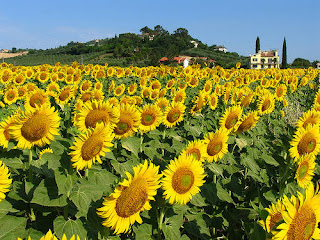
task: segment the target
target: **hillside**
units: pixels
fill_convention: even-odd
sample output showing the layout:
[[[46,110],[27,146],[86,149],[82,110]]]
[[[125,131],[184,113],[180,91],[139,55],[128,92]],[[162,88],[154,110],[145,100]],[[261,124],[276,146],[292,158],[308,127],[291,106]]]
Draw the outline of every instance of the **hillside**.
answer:
[[[5,61],[17,65],[37,65],[46,63],[53,64],[56,62],[61,62],[61,64],[69,64],[75,61],[85,64],[103,64],[108,61],[109,65],[126,66],[132,65],[136,66],[147,66],[151,65],[156,66],[160,64],[159,60],[163,57],[170,59],[179,55],[186,55],[194,57],[206,57],[216,61],[217,64],[225,68],[229,68],[234,67],[237,62],[241,62],[245,68],[248,61],[246,57],[240,56],[236,53],[225,53],[213,50],[215,45],[209,46],[190,36],[187,29],[183,28],[179,28],[171,34],[158,24],[152,29],[145,27],[140,30],[141,34],[129,33],[120,34],[114,38],[98,39],[84,43],[76,42],[71,42],[66,45],[55,48],[43,50],[30,50],[27,55],[9,58]]]

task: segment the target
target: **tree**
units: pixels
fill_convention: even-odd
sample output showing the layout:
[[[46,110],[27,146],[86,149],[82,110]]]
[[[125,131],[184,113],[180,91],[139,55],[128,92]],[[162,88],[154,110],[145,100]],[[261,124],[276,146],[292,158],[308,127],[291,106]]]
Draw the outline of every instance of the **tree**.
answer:
[[[307,68],[311,66],[310,60],[309,62],[308,60],[301,58],[296,58],[291,65],[292,67],[297,68]]]
[[[174,31],[174,35],[178,37],[186,38],[190,37],[187,29],[183,28],[179,28]]]
[[[257,54],[260,50],[260,41],[259,37],[257,37],[256,42],[256,47],[255,51]]]
[[[154,31],[155,35],[167,35],[170,33],[162,27],[163,26],[157,25],[154,27]]]
[[[286,40],[284,37],[282,52],[282,67],[283,69],[287,68],[287,53],[286,44]]]
[[[14,47],[13,47],[11,52],[14,53],[18,52],[16,51],[18,50]]]
[[[151,33],[153,30],[146,26],[142,28],[141,27],[140,31],[142,34],[149,33]]]

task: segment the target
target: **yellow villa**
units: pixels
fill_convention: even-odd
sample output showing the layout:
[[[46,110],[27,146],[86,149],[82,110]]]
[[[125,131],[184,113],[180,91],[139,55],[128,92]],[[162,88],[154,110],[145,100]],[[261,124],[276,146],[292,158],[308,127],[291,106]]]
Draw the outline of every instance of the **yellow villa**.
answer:
[[[275,68],[279,68],[279,59],[278,50],[262,51],[260,50],[259,52],[251,56],[250,54],[250,68],[253,69],[260,69]]]

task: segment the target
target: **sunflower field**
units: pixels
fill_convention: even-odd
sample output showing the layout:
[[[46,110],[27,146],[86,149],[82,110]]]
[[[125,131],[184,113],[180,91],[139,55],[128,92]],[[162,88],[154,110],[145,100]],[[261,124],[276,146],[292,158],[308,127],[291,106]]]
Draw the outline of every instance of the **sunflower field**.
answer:
[[[320,100],[319,81],[320,71],[316,69],[276,69],[252,70],[242,69],[240,64],[231,69],[201,67],[197,65],[183,67],[113,67],[98,65],[81,65],[75,62],[70,65],[15,66],[4,62],[0,66],[0,239],[44,239],[75,239],[252,239],[320,239],[320,197],[318,180],[320,172],[318,156],[320,149]]]

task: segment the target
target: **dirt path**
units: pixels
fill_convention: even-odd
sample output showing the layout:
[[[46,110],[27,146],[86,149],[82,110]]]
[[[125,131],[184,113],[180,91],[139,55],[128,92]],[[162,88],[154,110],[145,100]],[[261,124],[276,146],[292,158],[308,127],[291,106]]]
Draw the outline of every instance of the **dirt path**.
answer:
[[[13,53],[0,53],[0,59],[5,58],[9,58],[19,56],[24,55],[28,53],[28,51],[23,51],[25,52]]]

